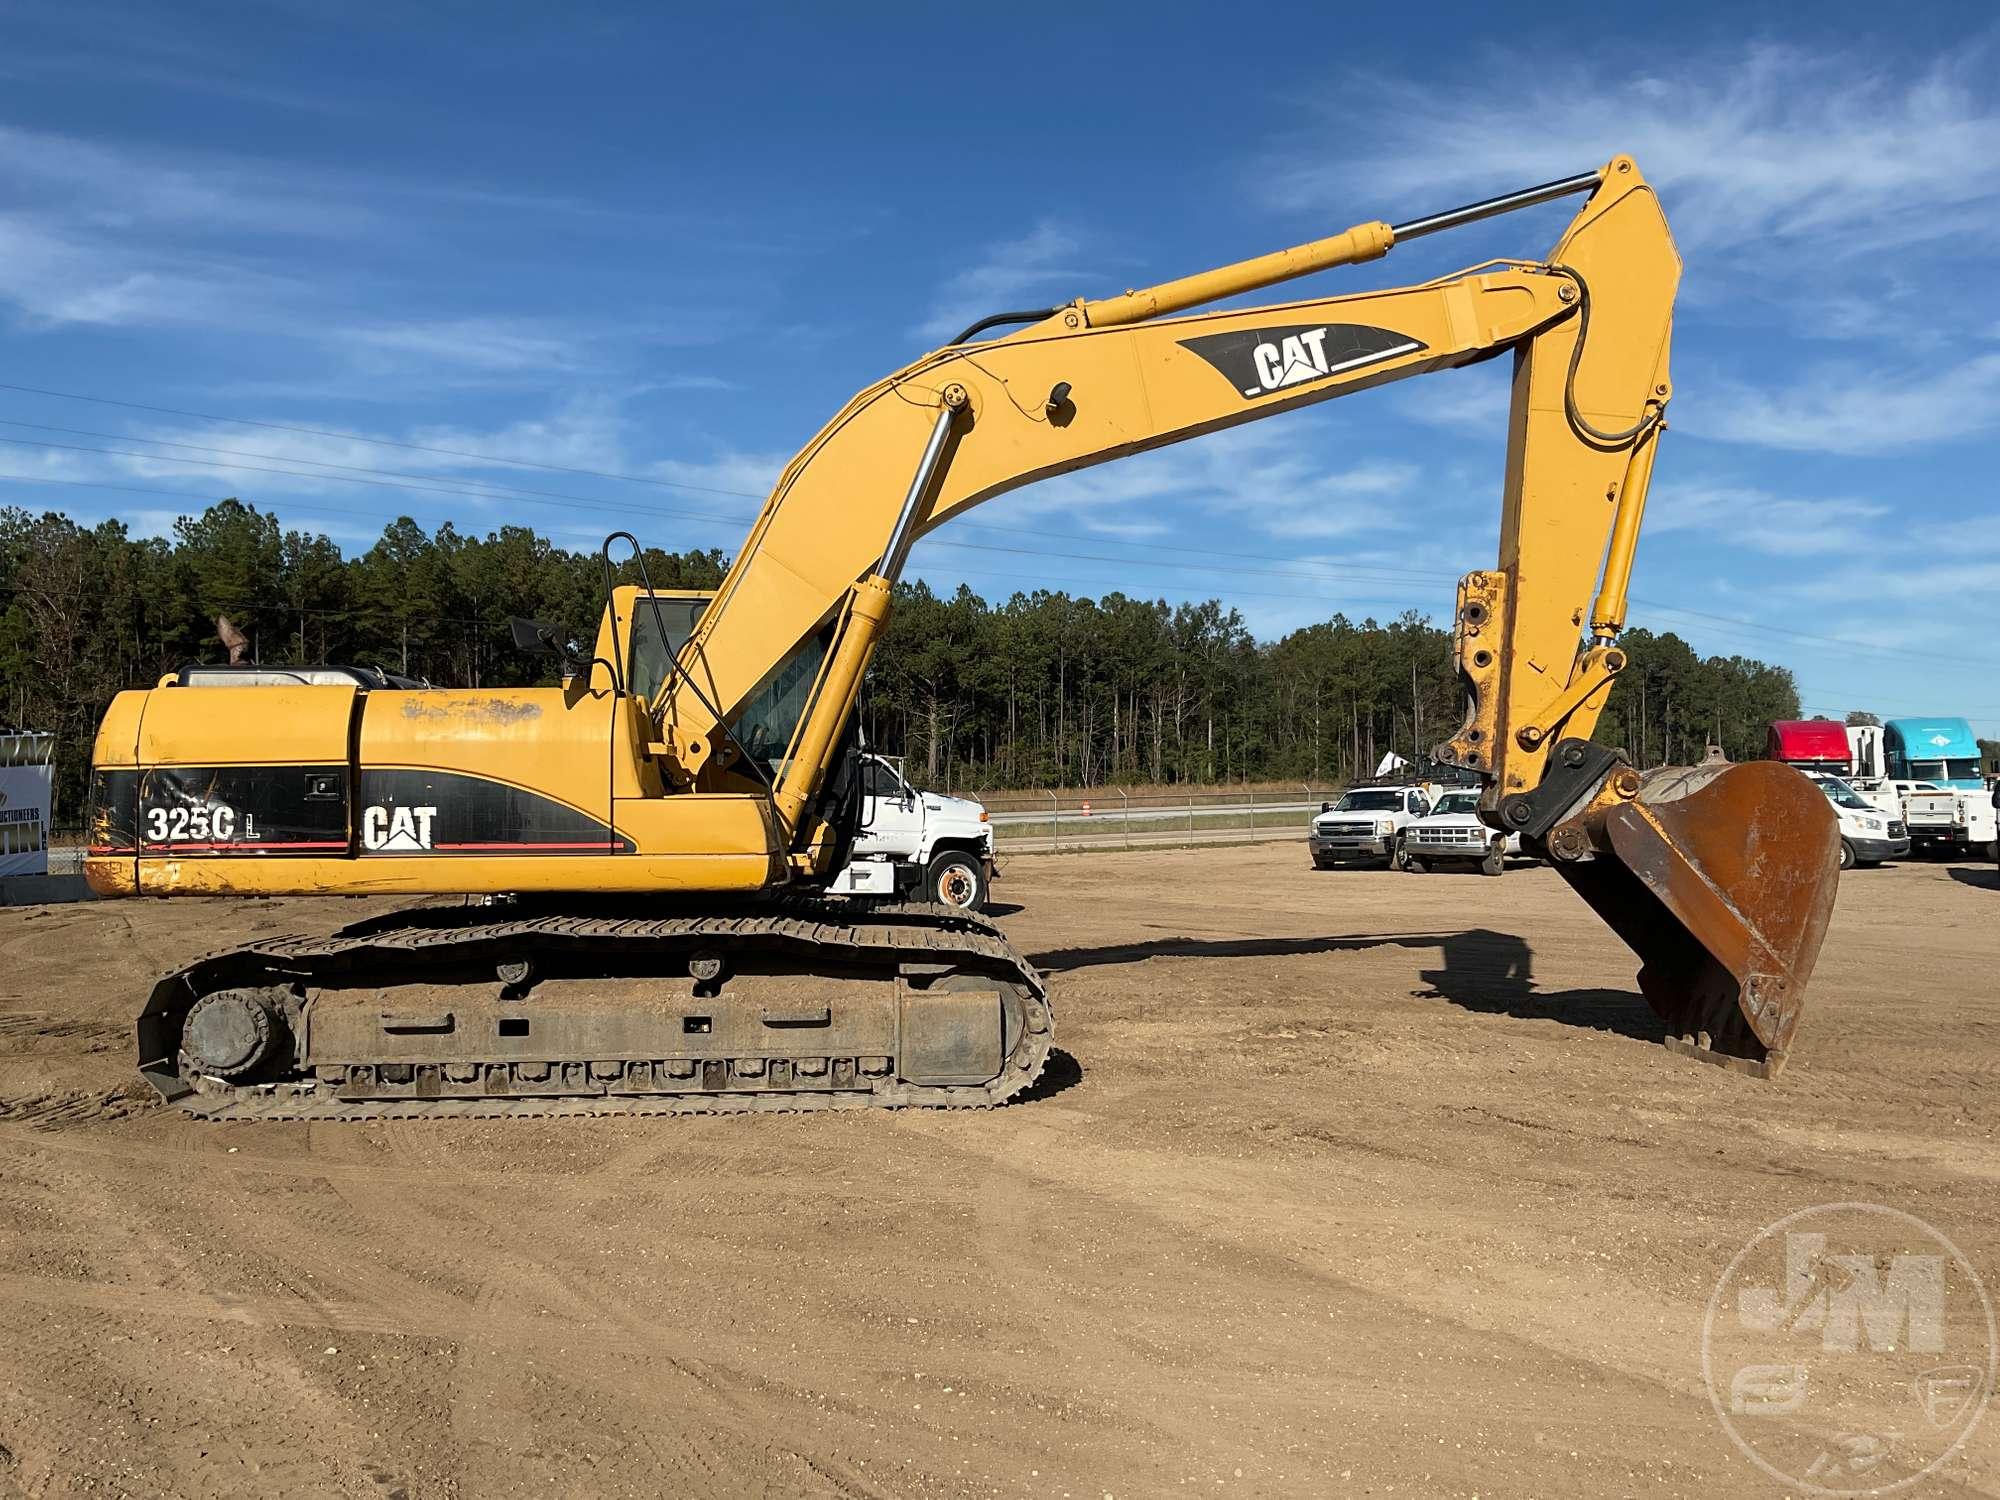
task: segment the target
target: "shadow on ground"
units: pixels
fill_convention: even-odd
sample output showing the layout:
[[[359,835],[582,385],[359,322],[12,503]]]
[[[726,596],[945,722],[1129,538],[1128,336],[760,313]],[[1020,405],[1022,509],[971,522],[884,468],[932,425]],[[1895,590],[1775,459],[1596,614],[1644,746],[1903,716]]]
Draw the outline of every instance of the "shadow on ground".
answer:
[[[1027,1103],[1051,1098],[1081,1083],[1084,1076],[1080,1063],[1072,1054],[1061,1048],[1051,1048],[1042,1073],[1033,1086],[1012,1100],[1010,1104]]]
[[[2000,870],[1992,868],[1978,868],[1952,867],[1948,872],[1951,879],[1962,884],[1990,890],[2000,890]]]
[[[1047,975],[1112,965],[1136,963],[1157,957],[1276,957],[1359,951],[1391,946],[1439,952],[1442,966],[1418,972],[1427,989],[1414,992],[1421,998],[1441,998],[1469,1011],[1553,1022],[1654,1043],[1665,1040],[1667,1028],[1636,991],[1593,989],[1539,992],[1533,982],[1532,948],[1519,936],[1482,929],[1445,933],[1381,934],[1331,937],[1198,939],[1179,937],[1101,947],[1052,950],[1030,956],[1032,962]]]
[[[1603,1031],[1651,1043],[1664,1043],[1668,1028],[1640,995],[1633,991],[1596,989],[1538,992],[1532,978],[1532,949],[1518,936],[1474,928],[1448,937],[1441,944],[1443,967],[1419,974],[1436,995],[1470,1011],[1529,1019],[1545,1019],[1584,1029]]]

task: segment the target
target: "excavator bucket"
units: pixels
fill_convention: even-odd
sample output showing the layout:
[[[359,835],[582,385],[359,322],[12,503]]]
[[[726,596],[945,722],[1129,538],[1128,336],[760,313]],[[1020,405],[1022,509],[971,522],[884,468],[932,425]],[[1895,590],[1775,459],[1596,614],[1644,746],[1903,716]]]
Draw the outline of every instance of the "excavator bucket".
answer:
[[[1822,790],[1794,769],[1771,761],[1733,765],[1714,757],[1702,766],[1653,771],[1635,796],[1606,812],[1592,858],[1555,862],[1564,877],[1641,958],[1641,992],[1667,1025],[1666,1044],[1673,1050],[1765,1078],[1777,1075],[1785,1062],[1835,900],[1839,861],[1838,822]]]

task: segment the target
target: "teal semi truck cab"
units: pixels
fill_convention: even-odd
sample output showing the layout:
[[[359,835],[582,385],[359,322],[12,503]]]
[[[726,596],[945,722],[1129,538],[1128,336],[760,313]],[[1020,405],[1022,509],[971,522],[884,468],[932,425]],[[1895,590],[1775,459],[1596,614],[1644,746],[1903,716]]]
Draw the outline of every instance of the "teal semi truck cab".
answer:
[[[1981,752],[1970,723],[1963,717],[1935,717],[1890,718],[1884,725],[1883,738],[1889,778],[1928,781],[1940,787],[1981,793],[1986,789],[1981,774]]]

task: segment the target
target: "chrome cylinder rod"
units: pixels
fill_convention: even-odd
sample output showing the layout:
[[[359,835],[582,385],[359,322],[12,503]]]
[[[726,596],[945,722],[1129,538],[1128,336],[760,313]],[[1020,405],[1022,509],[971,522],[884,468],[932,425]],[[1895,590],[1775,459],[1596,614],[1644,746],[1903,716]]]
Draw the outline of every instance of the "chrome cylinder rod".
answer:
[[[915,538],[920,508],[935,476],[956,412],[953,407],[946,405],[941,407],[883,555],[879,573],[890,584],[897,582]]]
[[[1594,171],[1552,181],[1498,197],[1466,205],[1390,227],[1397,243],[1496,216],[1570,195],[1594,190],[1601,180],[1600,172]]]

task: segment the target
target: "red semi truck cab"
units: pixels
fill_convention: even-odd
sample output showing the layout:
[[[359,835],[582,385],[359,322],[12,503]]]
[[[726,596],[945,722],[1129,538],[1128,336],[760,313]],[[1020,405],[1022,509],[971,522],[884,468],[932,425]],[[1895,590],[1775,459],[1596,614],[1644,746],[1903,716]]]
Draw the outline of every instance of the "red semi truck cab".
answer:
[[[1851,749],[1845,726],[1837,721],[1820,719],[1800,721],[1773,721],[1769,727],[1767,755],[1769,759],[1782,762],[1804,770],[1815,770],[1842,777],[1852,774]]]

